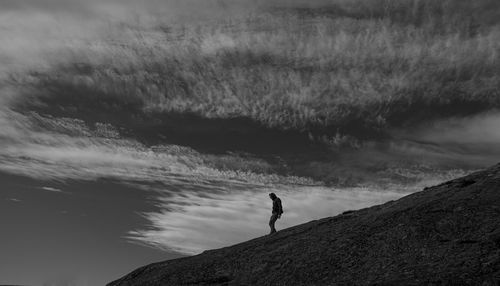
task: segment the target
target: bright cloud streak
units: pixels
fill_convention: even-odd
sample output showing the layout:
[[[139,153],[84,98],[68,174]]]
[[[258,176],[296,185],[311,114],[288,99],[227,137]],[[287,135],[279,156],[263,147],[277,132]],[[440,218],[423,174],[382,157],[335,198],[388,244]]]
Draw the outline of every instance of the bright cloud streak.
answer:
[[[227,188],[216,194],[206,193],[202,196],[193,192],[184,192],[180,194],[163,198],[163,211],[151,213],[145,215],[151,223],[151,229],[130,231],[128,238],[134,240],[157,247],[189,254],[196,254],[208,249],[218,248],[267,234],[271,205],[268,193],[275,192],[282,198],[284,207],[284,215],[277,223],[277,228],[282,229],[313,220],[335,215],[347,210],[358,209],[382,203],[402,197],[405,193],[394,191],[372,190],[360,188],[338,189],[331,189],[323,187],[283,187],[278,189],[258,188],[250,188],[244,191],[233,191]]]
[[[3,146],[0,150],[0,170],[12,173],[22,174],[41,179],[55,178],[60,179],[77,179],[92,180],[105,177],[123,180],[140,180],[145,182],[158,181],[170,184],[185,179],[189,181],[212,179],[225,181],[240,180],[255,184],[286,182],[312,183],[312,181],[304,178],[288,177],[261,174],[239,171],[221,171],[207,165],[203,155],[190,148],[170,145],[151,147],[147,147],[134,140],[115,138],[120,136],[111,131],[112,138],[105,137],[76,120],[47,118],[36,116],[29,117],[9,110],[0,109],[0,142]],[[40,129],[40,124],[56,131]]]
[[[54,192],[63,193],[63,191],[59,189],[50,187],[42,187],[42,189],[47,191]]]

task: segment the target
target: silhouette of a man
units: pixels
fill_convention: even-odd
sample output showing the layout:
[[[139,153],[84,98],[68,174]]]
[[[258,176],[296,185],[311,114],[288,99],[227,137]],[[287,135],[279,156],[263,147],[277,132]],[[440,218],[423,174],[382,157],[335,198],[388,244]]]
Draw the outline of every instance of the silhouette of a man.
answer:
[[[270,218],[269,225],[271,229],[270,234],[272,234],[276,232],[275,225],[276,220],[280,218],[283,212],[283,210],[280,198],[277,197],[274,193],[270,193],[269,196],[273,202],[272,213],[272,214]]]

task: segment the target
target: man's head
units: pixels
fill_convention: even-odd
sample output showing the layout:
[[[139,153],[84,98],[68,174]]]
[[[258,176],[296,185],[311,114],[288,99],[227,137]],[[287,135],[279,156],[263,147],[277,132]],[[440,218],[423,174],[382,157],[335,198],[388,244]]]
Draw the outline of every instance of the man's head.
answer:
[[[270,193],[269,196],[272,200],[276,199],[277,197],[274,193]]]

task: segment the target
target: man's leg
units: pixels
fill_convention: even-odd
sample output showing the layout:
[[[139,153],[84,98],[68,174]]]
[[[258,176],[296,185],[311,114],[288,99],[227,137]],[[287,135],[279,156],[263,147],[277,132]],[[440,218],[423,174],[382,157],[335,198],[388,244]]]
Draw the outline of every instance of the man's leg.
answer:
[[[275,225],[275,223],[277,219],[277,214],[272,214],[272,216],[270,218],[269,225],[271,229],[270,234],[272,234],[276,232]]]

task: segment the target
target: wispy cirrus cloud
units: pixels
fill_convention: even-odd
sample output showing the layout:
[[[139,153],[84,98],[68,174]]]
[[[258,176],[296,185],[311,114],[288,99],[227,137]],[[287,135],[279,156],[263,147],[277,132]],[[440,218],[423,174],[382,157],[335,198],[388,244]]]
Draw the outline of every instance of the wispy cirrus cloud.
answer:
[[[260,174],[243,170],[219,170],[209,165],[207,157],[191,148],[172,145],[156,146],[149,147],[134,140],[120,137],[119,132],[108,126],[105,131],[91,128],[80,121],[66,118],[43,117],[36,115],[24,115],[10,110],[0,109],[0,142],[3,146],[0,150],[0,171],[21,174],[40,179],[69,179],[92,180],[99,178],[113,178],[125,181],[161,182],[170,183],[213,179],[222,181],[241,180],[255,184],[289,182],[314,183],[310,179],[270,174]]]

